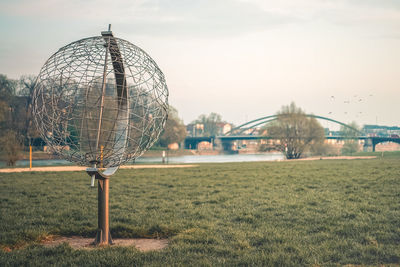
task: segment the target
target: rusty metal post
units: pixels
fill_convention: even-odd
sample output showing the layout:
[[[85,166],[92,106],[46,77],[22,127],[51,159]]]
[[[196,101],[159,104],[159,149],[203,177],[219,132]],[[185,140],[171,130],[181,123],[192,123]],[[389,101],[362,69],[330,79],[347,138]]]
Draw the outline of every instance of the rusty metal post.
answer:
[[[96,167],[91,168],[87,168],[86,171],[90,177],[97,179],[98,183],[98,227],[96,237],[94,241],[94,245],[109,245],[113,243],[111,235],[109,228],[109,177],[115,173],[119,167],[118,166],[114,167],[107,168],[102,174]]]
[[[112,240],[111,235],[109,229],[109,178],[103,178],[98,180],[98,225],[97,234],[94,243],[97,245],[107,245],[112,244]]]
[[[30,166],[29,164],[30,168],[29,166],[30,171],[32,168],[32,147],[30,144],[29,149],[29,158]]]
[[[104,147],[102,144],[100,147],[100,168],[101,168],[105,167],[103,165],[103,161]]]

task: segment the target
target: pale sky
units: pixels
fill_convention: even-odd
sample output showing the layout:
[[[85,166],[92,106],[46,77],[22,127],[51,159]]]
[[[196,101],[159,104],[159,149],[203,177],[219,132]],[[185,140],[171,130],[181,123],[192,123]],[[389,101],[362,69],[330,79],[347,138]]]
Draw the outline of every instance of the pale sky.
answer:
[[[282,105],[286,105],[293,101],[307,112],[329,117],[346,123],[353,121],[362,124],[400,125],[400,0],[190,0],[112,0],[36,0],[1,0],[0,5],[0,29],[2,36],[0,43],[0,73],[5,74],[10,78],[18,78],[22,75],[30,74],[37,75],[45,61],[61,47],[82,38],[98,35],[111,24],[115,36],[129,41],[145,50],[157,63],[165,75],[170,93],[169,101],[179,112],[185,123],[189,123],[200,115],[215,112],[221,114],[224,120],[237,124],[276,113]]]

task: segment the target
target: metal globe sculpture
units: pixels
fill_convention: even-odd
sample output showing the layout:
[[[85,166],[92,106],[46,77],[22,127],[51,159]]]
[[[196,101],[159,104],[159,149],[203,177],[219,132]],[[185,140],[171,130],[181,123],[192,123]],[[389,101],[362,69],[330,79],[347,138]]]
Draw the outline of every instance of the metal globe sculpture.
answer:
[[[127,41],[113,37],[112,33],[108,31],[99,36],[80,40],[63,47],[50,57],[41,69],[34,92],[34,107],[35,120],[42,137],[53,152],[68,160],[84,166],[92,166],[100,164],[105,167],[113,167],[138,157],[155,142],[163,129],[166,120],[168,106],[167,102],[168,91],[163,74],[155,62],[143,50]]]
[[[33,113],[36,125],[42,137],[53,152],[70,161],[89,167],[86,171],[92,178],[92,188],[96,178],[98,182],[98,230],[94,243],[98,245],[113,244],[109,228],[109,179],[123,163],[138,157],[156,141],[163,129],[167,118],[168,104],[168,91],[164,76],[154,60],[140,48],[127,41],[114,37],[109,25],[108,31],[103,32],[98,36],[79,40],[61,48],[46,61],[39,74],[33,95]],[[107,167],[103,173],[98,167]]]

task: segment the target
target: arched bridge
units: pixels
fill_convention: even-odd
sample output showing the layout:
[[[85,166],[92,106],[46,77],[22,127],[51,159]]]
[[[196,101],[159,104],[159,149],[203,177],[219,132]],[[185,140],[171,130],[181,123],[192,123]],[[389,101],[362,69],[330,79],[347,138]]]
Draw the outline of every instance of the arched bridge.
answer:
[[[282,114],[278,115],[271,115],[259,118],[242,124],[232,129],[224,135],[216,136],[188,137],[186,137],[185,142],[185,148],[190,149],[196,149],[199,143],[204,141],[208,142],[213,143],[217,140],[221,141],[222,144],[230,142],[237,140],[246,140],[273,139],[269,136],[257,135],[254,134],[255,128],[273,121],[277,120],[279,115],[280,116],[290,115],[288,114]],[[400,138],[390,137],[367,137],[365,133],[349,125],[339,121],[327,117],[311,114],[305,114],[306,118],[307,117],[318,119],[332,122],[340,125],[354,132],[356,136],[349,138],[353,139],[356,138],[361,140],[365,140],[364,147],[371,147],[373,152],[375,151],[375,147],[378,143],[387,142],[395,142],[400,144]],[[342,136],[326,136],[326,139],[338,139],[340,140],[347,139],[350,137]],[[247,131],[249,133],[244,133]]]
[[[271,115],[263,117],[247,122],[236,127],[232,129],[223,136],[239,135],[246,131],[251,129],[255,129],[258,126],[277,120],[279,116],[289,116],[292,114],[282,114],[278,115]],[[357,129],[349,125],[333,119],[325,117],[312,114],[305,114],[306,118],[307,117],[333,122],[351,130],[352,130],[360,136],[364,136],[365,134]]]

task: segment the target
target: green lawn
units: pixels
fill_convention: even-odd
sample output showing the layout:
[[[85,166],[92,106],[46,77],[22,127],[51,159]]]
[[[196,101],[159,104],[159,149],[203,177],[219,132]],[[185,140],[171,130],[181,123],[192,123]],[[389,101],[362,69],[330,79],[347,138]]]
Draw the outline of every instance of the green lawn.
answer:
[[[362,265],[398,265],[400,261],[400,158],[395,154],[385,153],[385,157],[371,160],[333,160],[216,164],[203,164],[196,168],[119,170],[110,180],[110,226],[113,237],[170,237],[170,246],[162,251],[142,253],[133,248],[112,247],[98,250],[75,250],[64,244],[54,248],[45,248],[37,242],[48,234],[94,236],[97,224],[97,189],[89,189],[90,178],[84,172],[0,174],[0,247],[0,266],[41,265],[90,265],[131,266],[135,265],[158,266],[235,266],[239,265],[278,266],[291,266],[308,265],[333,266],[349,264]],[[6,252],[7,248],[13,248],[12,252]]]

